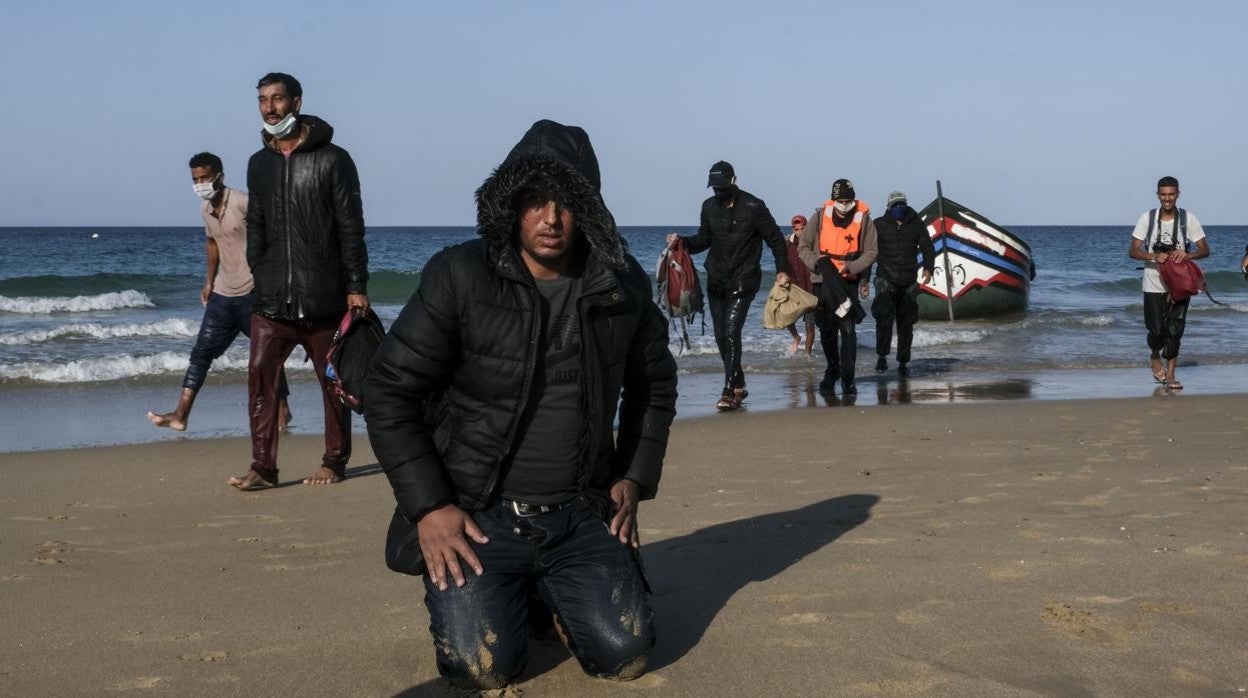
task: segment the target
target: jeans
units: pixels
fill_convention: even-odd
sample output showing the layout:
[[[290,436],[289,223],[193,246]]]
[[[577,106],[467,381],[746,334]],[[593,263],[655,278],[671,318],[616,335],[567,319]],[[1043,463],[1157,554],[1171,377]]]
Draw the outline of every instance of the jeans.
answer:
[[[741,368],[742,352],[742,331],[749,307],[756,293],[738,289],[727,290],[708,287],[708,299],[716,343],[725,369],[724,393],[731,393],[733,389],[745,387],[744,375]]]
[[[896,285],[881,276],[875,278],[876,296],[872,305],[872,314],[876,321],[876,353],[880,356],[887,356],[891,349],[893,325],[895,321],[897,330],[897,361],[903,364],[910,361],[913,336],[913,328],[918,319],[917,284],[912,283],[906,286]]]
[[[1172,304],[1168,302],[1166,293],[1154,293],[1144,292],[1144,317],[1147,334],[1147,342],[1151,351],[1160,353],[1162,359],[1173,359],[1177,357],[1185,327],[1185,321],[1190,299]]]
[[[569,647],[587,674],[608,678],[631,679],[641,674],[656,639],[638,554],[609,533],[606,523],[583,496],[561,509],[531,517],[520,517],[500,502],[472,515],[489,540],[486,545],[469,541],[484,570],[479,577],[464,565],[465,585],[457,588],[452,580],[443,592],[425,576],[425,601],[430,617],[439,673],[456,685],[480,689],[500,688],[513,681],[524,669],[528,641],[527,592],[533,586],[553,611],[566,634]]]
[[[278,471],[276,461],[278,437],[278,386],[283,364],[297,345],[304,347],[310,356],[322,391],[325,431],[325,449],[322,464],[342,477],[351,454],[350,412],[331,395],[325,372],[328,351],[338,324],[336,320],[316,321],[275,320],[254,313],[251,317],[251,346],[248,387],[250,426],[253,455],[251,468],[271,482],[276,481]]]
[[[183,388],[198,392],[201,388],[212,363],[226,351],[240,333],[250,337],[251,316],[254,297],[250,294],[244,296],[232,297],[211,293],[205,308],[196,342],[191,352],[189,365],[184,377]],[[284,400],[289,393],[284,369],[279,377],[279,397]]]

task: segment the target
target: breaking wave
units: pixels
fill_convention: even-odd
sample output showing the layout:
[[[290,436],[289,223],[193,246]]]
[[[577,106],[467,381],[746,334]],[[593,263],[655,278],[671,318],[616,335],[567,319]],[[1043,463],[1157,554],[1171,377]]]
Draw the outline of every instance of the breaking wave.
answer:
[[[0,345],[25,345],[71,338],[106,339],[136,337],[194,337],[198,331],[190,322],[182,319],[168,319],[159,322],[131,324],[109,325],[98,323],[79,323],[60,326],[44,330],[31,330],[8,333],[0,333]]]
[[[154,307],[154,303],[147,294],[134,290],[104,293],[96,295],[67,297],[12,297],[0,296],[0,312],[23,314],[39,314],[85,312],[131,308]]]
[[[188,351],[167,351],[151,355],[137,356],[123,356],[77,360],[63,363],[27,362],[11,365],[0,365],[0,380],[25,380],[47,383],[76,383],[118,380],[185,372],[188,364]],[[212,370],[245,371],[249,362],[248,355],[243,352],[227,354],[214,361]],[[303,362],[303,352],[297,351],[286,363],[286,370],[311,370],[312,364]]]

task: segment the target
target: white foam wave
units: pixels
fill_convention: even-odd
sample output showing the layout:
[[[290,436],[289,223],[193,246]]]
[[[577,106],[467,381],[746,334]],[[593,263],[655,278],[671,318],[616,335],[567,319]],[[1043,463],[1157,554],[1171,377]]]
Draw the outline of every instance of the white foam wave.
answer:
[[[123,356],[77,360],[64,363],[28,362],[11,365],[0,365],[0,380],[27,380],[52,383],[71,383],[105,381],[169,374],[180,374],[186,370],[188,363],[188,352],[167,351],[151,355],[139,356]],[[214,361],[212,370],[246,370],[250,359],[245,352],[230,352]],[[303,352],[297,350],[286,363],[286,370],[310,370],[313,364],[303,361]]]
[[[134,337],[188,337],[195,336],[198,331],[189,321],[174,318],[158,322],[131,324],[110,325],[98,323],[80,323],[65,325],[44,330],[32,330],[7,333],[0,333],[0,345],[19,345],[32,344],[72,337],[103,339]]]
[[[1079,324],[1091,326],[1108,326],[1114,323],[1113,318],[1107,315],[1096,315],[1094,316],[1085,317],[1078,320]]]
[[[44,314],[62,312],[82,312],[155,306],[150,298],[144,293],[134,290],[127,290],[88,296],[62,297],[10,297],[0,296],[0,311],[25,314]]]
[[[991,332],[987,330],[929,330],[916,326],[912,346],[916,347],[927,347],[954,344],[979,342],[989,336]]]
[[[1248,304],[1240,303],[1226,303],[1219,305],[1203,302],[1193,302],[1189,307],[1189,312],[1205,312],[1230,311],[1242,313],[1248,313]]]

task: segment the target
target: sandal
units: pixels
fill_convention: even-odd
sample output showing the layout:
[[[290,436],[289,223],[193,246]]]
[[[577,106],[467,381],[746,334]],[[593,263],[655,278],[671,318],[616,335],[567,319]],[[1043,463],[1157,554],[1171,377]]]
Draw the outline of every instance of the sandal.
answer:
[[[725,392],[721,397],[716,404],[716,409],[721,412],[731,411],[737,409],[740,405],[734,394]]]
[[[748,391],[743,387],[734,389],[733,394],[733,398],[739,407],[749,395]]]
[[[1174,378],[1170,378],[1164,382],[1164,387],[1169,390],[1182,390],[1184,386],[1181,382]]]
[[[1158,383],[1166,383],[1166,373],[1160,361],[1151,364],[1152,373],[1154,380]]]

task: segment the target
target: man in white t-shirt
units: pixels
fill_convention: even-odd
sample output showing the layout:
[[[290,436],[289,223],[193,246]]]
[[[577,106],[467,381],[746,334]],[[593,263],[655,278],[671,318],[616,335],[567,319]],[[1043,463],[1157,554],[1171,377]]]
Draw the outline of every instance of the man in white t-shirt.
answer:
[[[1142,214],[1133,231],[1129,257],[1145,263],[1143,276],[1144,314],[1148,344],[1151,352],[1150,361],[1154,379],[1169,389],[1176,390],[1183,387],[1174,374],[1190,298],[1173,304],[1168,297],[1158,269],[1160,264],[1208,257],[1209,250],[1203,229],[1195,215],[1176,206],[1180,194],[1178,179],[1168,176],[1158,180],[1157,196],[1161,206]]]

